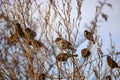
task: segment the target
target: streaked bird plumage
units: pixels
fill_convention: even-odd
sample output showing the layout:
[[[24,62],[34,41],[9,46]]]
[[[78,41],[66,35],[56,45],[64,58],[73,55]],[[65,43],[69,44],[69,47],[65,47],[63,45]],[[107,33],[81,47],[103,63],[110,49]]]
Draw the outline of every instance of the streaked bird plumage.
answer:
[[[74,53],[76,51],[75,47],[74,49],[72,45],[69,41],[59,38],[58,37],[55,41],[60,49],[63,50],[69,49],[73,51]]]
[[[30,39],[34,39],[36,36],[36,32],[35,32],[29,28],[26,28],[25,30],[27,35],[26,36]]]
[[[44,46],[45,45],[41,42],[40,41],[31,39],[29,42],[29,45],[31,45],[36,48],[39,49],[39,48]]]
[[[92,53],[88,50],[90,49],[85,48],[81,50],[82,57],[85,58],[90,57],[88,56]]]
[[[85,38],[93,42],[93,44],[95,44],[94,37],[93,38],[93,33],[92,33],[87,30],[85,30],[84,33]]]
[[[107,63],[108,65],[111,69],[116,68],[120,68],[120,66],[118,66],[118,64],[109,56],[107,56]]]
[[[18,34],[20,38],[21,37],[25,37],[25,35],[22,29],[20,24],[18,23],[16,23],[15,30],[15,34]]]
[[[77,57],[79,55],[75,54],[65,53],[60,53],[56,56],[56,60],[61,61],[67,61],[69,59],[67,58],[73,57]]]
[[[17,34],[15,34],[11,35],[7,40],[7,43],[10,44],[16,42],[18,38],[19,38]]]

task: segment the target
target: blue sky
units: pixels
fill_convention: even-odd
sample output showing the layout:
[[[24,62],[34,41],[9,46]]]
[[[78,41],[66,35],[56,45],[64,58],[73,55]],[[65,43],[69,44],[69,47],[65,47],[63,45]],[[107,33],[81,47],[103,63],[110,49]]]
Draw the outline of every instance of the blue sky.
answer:
[[[119,32],[120,28],[120,4],[119,6],[120,0],[108,0],[106,1],[112,4],[112,8],[106,6],[104,7],[102,12],[106,13],[107,15],[108,13],[108,20],[107,22],[101,19],[103,21],[99,24],[100,28],[99,27],[98,31],[100,35],[103,40],[103,46],[105,47],[103,47],[105,51],[108,47],[109,48],[110,43],[109,32],[111,32],[113,40],[114,43],[115,41],[116,50],[119,51],[120,51],[120,30]],[[86,23],[90,23],[92,20],[93,19],[94,19],[95,10],[95,6],[99,3],[96,2],[99,0],[85,0],[83,1],[82,10],[82,24],[83,22],[82,26],[83,25]],[[102,1],[104,0],[100,0]]]

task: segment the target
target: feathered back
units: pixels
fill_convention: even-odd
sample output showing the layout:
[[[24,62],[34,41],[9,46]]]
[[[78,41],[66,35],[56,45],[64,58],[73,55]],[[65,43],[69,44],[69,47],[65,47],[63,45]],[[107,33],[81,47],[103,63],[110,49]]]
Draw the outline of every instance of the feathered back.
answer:
[[[118,68],[119,67],[117,63],[109,56],[107,56],[107,62],[110,68]]]
[[[22,29],[20,24],[18,23],[16,23],[15,31],[16,32],[14,33],[19,35],[19,37],[24,37],[25,35]]]
[[[95,44],[94,38],[93,37],[93,33],[92,33],[87,30],[85,30],[84,33],[85,38],[91,41]]]

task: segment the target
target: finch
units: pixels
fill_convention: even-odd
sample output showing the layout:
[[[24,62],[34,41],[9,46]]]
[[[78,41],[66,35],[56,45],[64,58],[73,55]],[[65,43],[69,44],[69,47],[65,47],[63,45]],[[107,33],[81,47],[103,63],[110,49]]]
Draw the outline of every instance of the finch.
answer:
[[[73,57],[77,57],[79,55],[75,54],[64,53],[60,53],[56,56],[56,60],[61,61],[67,61],[69,59],[67,58]]]
[[[84,33],[85,38],[93,42],[94,45],[95,43],[93,36],[93,33],[92,33],[87,30],[85,30]]]
[[[36,36],[36,32],[35,32],[29,28],[26,28],[25,30],[29,39],[34,39]]]
[[[84,58],[88,57],[91,53],[87,48],[85,48],[81,50],[82,56]]]
[[[66,40],[59,38],[58,38],[54,41],[56,42],[58,46],[61,50],[70,49],[74,52],[76,51],[76,49],[72,47],[72,44]]]
[[[120,66],[118,66],[118,64],[109,56],[107,56],[107,60],[108,66],[112,69],[116,68],[120,68]]]
[[[25,35],[22,29],[20,24],[18,23],[16,23],[15,32],[16,35],[17,33],[20,37],[24,37]]]

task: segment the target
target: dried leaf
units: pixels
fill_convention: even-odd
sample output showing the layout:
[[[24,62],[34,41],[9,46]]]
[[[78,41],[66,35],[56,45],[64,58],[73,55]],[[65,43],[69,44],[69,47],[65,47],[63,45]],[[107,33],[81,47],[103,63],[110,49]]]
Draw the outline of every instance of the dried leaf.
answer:
[[[97,2],[101,5],[103,5],[103,2],[99,1]]]
[[[112,8],[112,4],[108,3],[106,5],[110,7],[111,8]]]
[[[96,68],[94,68],[93,71],[97,79],[98,77],[99,79],[98,70],[97,72]]]
[[[105,20],[106,22],[108,19],[108,15],[103,13],[102,12],[102,16]]]

